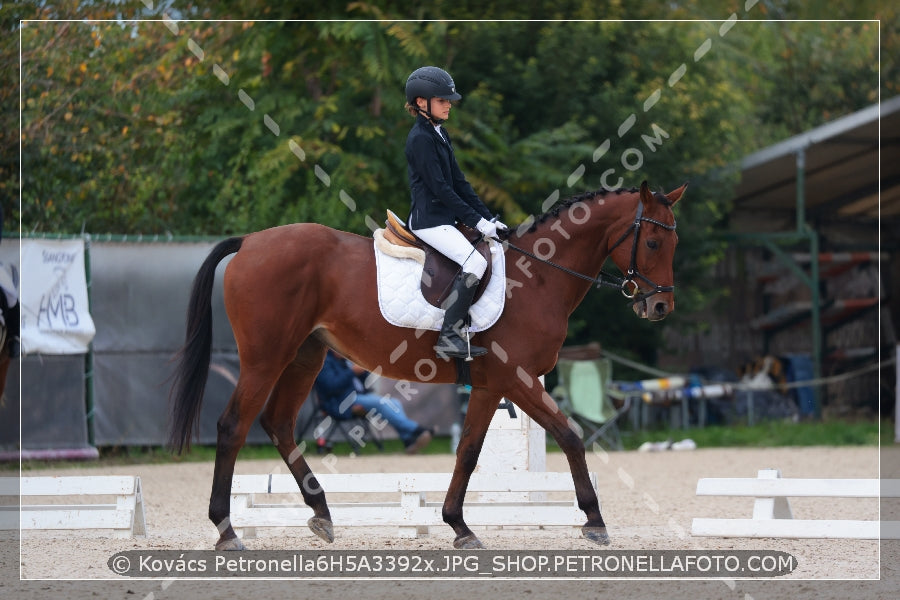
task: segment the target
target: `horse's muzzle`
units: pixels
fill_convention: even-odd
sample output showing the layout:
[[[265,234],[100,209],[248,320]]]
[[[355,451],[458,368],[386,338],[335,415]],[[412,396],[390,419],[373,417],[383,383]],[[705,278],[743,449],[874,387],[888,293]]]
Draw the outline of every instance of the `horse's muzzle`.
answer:
[[[651,321],[659,321],[665,318],[672,310],[670,303],[663,299],[660,294],[651,294],[653,295],[643,297],[633,303],[632,307],[636,315],[640,318],[645,318]]]

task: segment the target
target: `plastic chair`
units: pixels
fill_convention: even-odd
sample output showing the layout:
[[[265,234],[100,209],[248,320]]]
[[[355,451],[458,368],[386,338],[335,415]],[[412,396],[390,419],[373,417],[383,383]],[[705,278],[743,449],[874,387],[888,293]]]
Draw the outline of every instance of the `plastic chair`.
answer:
[[[623,447],[617,421],[630,408],[630,399],[626,396],[622,396],[622,407],[617,409],[613,404],[609,387],[612,377],[612,362],[607,358],[592,360],[581,360],[559,359],[557,364],[558,384],[552,394],[572,420],[582,427],[585,446],[590,447],[597,439],[602,440],[610,450],[622,450]]]
[[[310,396],[315,406],[314,412],[300,430],[303,435],[318,415],[320,419],[312,431],[319,452],[330,451],[335,441],[347,441],[351,446],[352,452],[359,454],[364,446],[372,442],[380,451],[384,450],[383,443],[364,412],[358,414],[352,411],[350,417],[336,416],[329,413],[322,407],[317,393],[312,389]],[[341,434],[342,438],[335,438],[337,433]]]

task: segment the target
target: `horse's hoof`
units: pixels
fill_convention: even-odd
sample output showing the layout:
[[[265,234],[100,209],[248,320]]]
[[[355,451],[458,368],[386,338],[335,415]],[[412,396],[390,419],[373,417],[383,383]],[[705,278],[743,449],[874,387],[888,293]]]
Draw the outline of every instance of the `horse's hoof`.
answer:
[[[484,549],[484,546],[474,533],[467,536],[455,539],[453,545],[455,549],[462,549],[466,550],[479,549]]]
[[[333,525],[330,520],[320,517],[312,517],[308,520],[307,524],[310,530],[319,537],[329,543],[334,541]]]
[[[583,536],[590,541],[596,543],[596,544],[605,546],[610,544],[610,539],[606,527],[590,527],[584,526],[582,529]]]
[[[215,548],[216,551],[239,551],[246,550],[246,548],[238,537],[223,539],[216,543]]]

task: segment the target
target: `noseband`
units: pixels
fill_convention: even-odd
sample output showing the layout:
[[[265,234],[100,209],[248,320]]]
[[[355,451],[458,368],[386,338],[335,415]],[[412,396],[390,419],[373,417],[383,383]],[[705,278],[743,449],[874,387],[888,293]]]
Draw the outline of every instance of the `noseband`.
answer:
[[[619,289],[625,297],[631,300],[633,304],[640,302],[657,293],[674,291],[674,285],[663,286],[654,282],[639,272],[637,268],[637,253],[640,229],[642,222],[648,222],[673,232],[676,228],[676,223],[669,225],[643,215],[643,202],[639,201],[635,218],[632,224],[613,245],[609,250],[609,254],[623,243],[633,231],[633,237],[630,264],[624,278],[606,273],[601,269],[600,273],[597,277],[593,277],[579,273],[561,265],[539,257],[532,253],[511,243],[507,240],[504,242],[509,248],[562,271],[570,275],[589,281],[598,287],[602,286],[615,287]],[[635,277],[639,278],[653,288],[648,292],[641,292]]]

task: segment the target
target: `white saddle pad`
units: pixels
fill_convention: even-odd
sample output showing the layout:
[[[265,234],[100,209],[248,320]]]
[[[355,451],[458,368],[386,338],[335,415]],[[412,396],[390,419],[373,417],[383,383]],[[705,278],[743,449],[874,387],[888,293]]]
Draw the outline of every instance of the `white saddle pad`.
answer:
[[[374,232],[379,307],[385,319],[395,326],[440,331],[445,311],[428,303],[421,292],[420,286],[423,269],[424,251],[396,246],[384,239],[382,229]],[[505,302],[506,279],[505,274],[505,261],[502,247],[497,242],[491,241],[492,273],[491,278],[481,298],[473,304],[470,310],[472,325],[470,329],[473,333],[486,330],[495,324],[502,312]]]

